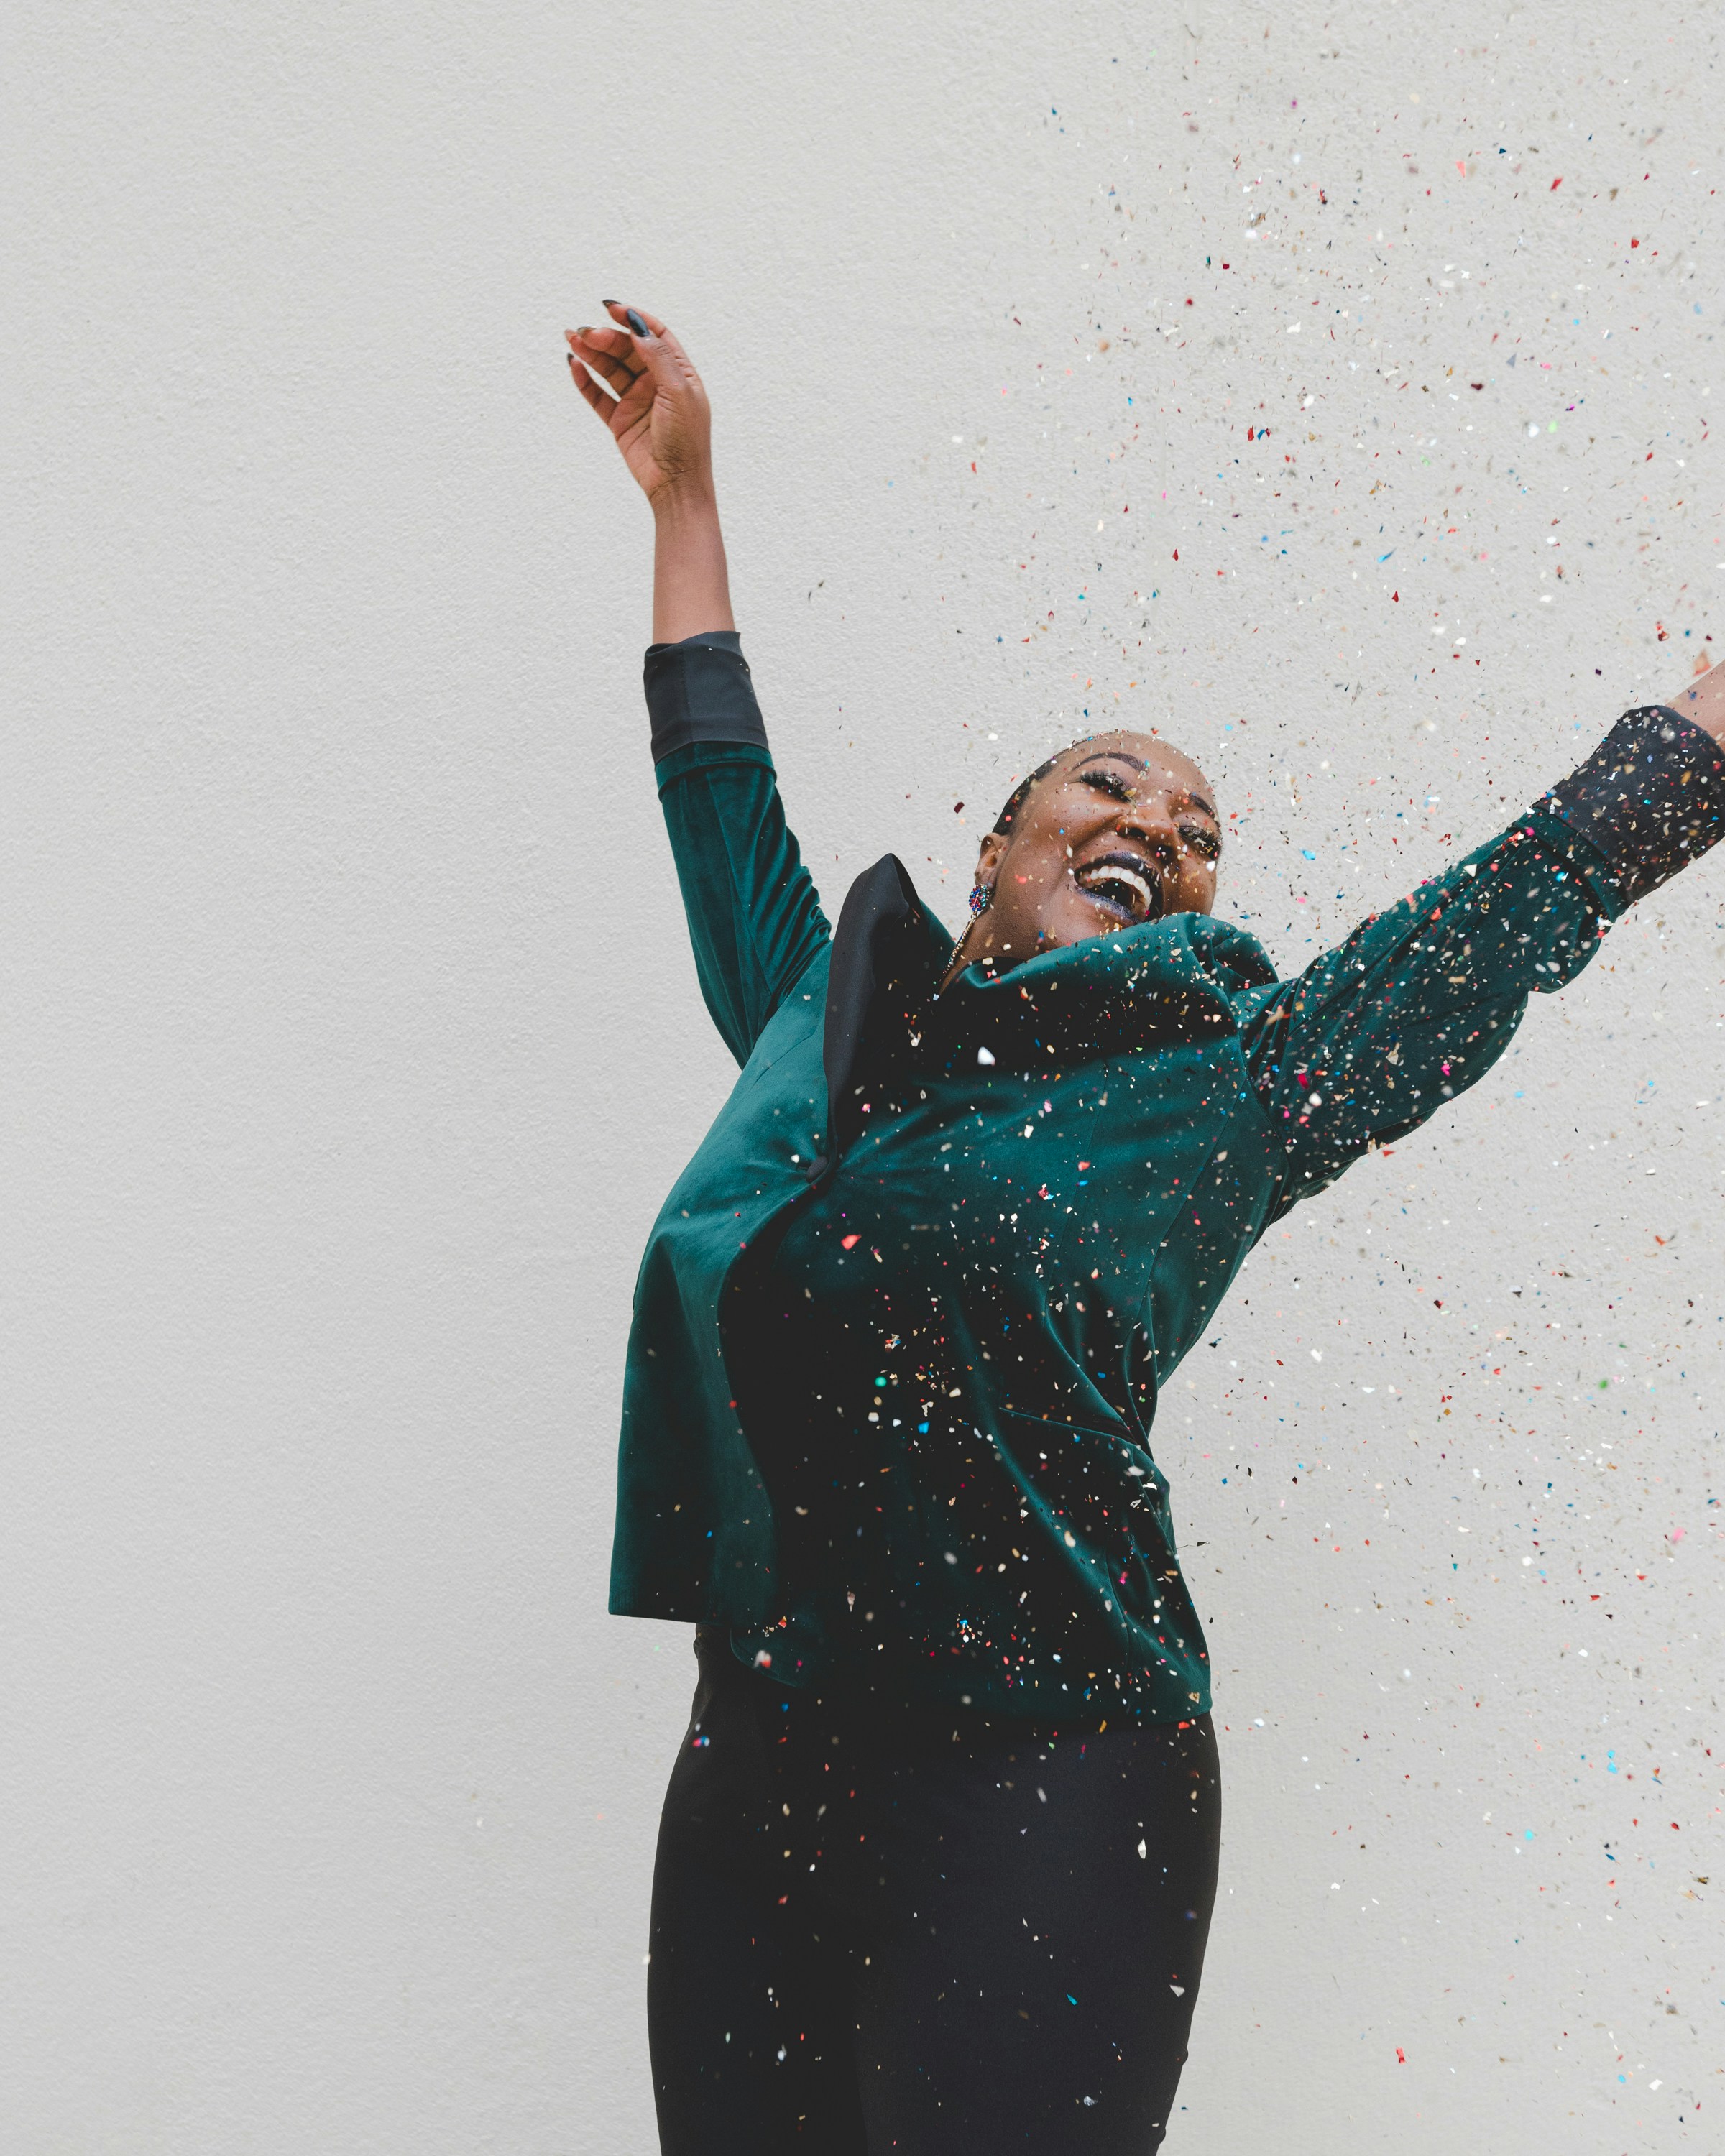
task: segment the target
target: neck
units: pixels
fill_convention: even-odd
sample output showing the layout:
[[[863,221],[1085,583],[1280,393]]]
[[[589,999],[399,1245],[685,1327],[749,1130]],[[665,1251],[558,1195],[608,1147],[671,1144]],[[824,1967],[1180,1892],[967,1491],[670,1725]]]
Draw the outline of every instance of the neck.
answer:
[[[937,993],[944,993],[968,967],[982,964],[996,973],[1009,969],[992,947],[992,940],[982,918],[973,921],[958,941],[950,962],[939,983]],[[971,948],[973,938],[980,947]]]

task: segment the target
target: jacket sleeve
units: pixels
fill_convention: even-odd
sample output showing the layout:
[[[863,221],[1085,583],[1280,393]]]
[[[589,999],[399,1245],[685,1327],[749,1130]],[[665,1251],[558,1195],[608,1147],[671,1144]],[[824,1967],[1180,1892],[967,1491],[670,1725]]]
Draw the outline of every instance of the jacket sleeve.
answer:
[[[718,1029],[740,1065],[746,1062],[768,1019],[830,937],[815,890],[785,819],[762,719],[737,632],[726,630],[649,648],[644,671],[657,782],[704,999]]]
[[[1656,706],[1627,713],[1588,760],[1489,844],[1363,926],[1296,978],[1248,993],[1241,1039],[1253,1084],[1286,1155],[1276,1214],[1326,1185],[1365,1150],[1409,1132],[1483,1075],[1506,1049],[1532,993],[1553,993],[1582,970],[1612,920],[1725,834],[1725,754],[1711,735],[1675,711]]]

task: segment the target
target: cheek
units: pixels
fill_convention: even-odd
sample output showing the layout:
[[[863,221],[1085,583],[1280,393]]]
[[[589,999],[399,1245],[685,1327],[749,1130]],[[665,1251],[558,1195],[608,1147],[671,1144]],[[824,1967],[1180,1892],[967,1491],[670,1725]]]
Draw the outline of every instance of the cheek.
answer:
[[[997,888],[997,904],[1003,914],[1003,927],[1009,932],[1050,937],[1059,943],[1069,941],[1091,927],[1090,911],[1070,877],[1065,834],[1037,848],[1028,860],[1022,855],[1007,864]]]
[[[1015,893],[1029,904],[1039,903],[1065,881],[1069,859],[1065,838],[1063,834],[1042,841],[1025,855],[1008,863],[1005,873]]]

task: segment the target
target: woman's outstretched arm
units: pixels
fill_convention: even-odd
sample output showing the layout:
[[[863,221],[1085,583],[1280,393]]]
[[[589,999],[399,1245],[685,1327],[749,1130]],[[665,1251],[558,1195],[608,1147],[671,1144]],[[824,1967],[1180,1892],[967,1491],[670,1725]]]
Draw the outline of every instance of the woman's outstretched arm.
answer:
[[[1324,1186],[1368,1148],[1409,1131],[1481,1078],[1507,1046],[1533,993],[1553,993],[1583,969],[1612,921],[1725,835],[1725,667],[1662,705],[1640,708],[1620,719],[1591,756],[1488,844],[1365,923],[1299,976],[1248,997],[1242,1044],[1258,1096],[1286,1147],[1286,1165],[1279,1211]]]
[[[608,300],[614,326],[567,332],[571,373],[586,401],[607,427],[655,515],[654,641],[646,655],[645,678],[657,780],[704,998],[719,1030],[739,1062],[746,1062],[768,1021],[829,939],[828,926],[783,815],[762,721],[732,616],[711,454],[711,412],[704,385],[679,342],[656,316]]]

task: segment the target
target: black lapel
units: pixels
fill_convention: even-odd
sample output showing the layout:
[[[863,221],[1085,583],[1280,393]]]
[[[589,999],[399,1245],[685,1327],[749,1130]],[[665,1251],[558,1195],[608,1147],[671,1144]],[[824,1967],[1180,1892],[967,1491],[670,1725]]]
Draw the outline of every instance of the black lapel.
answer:
[[[932,979],[952,948],[950,937],[924,907],[901,860],[891,853],[861,874],[850,887],[840,912],[831,955],[824,1025],[824,1067],[829,1101],[824,1153],[809,1169],[809,1181],[819,1183],[827,1179],[861,1120],[855,1100],[855,1078],[864,1048],[870,1010],[878,988],[897,973],[927,970]]]

